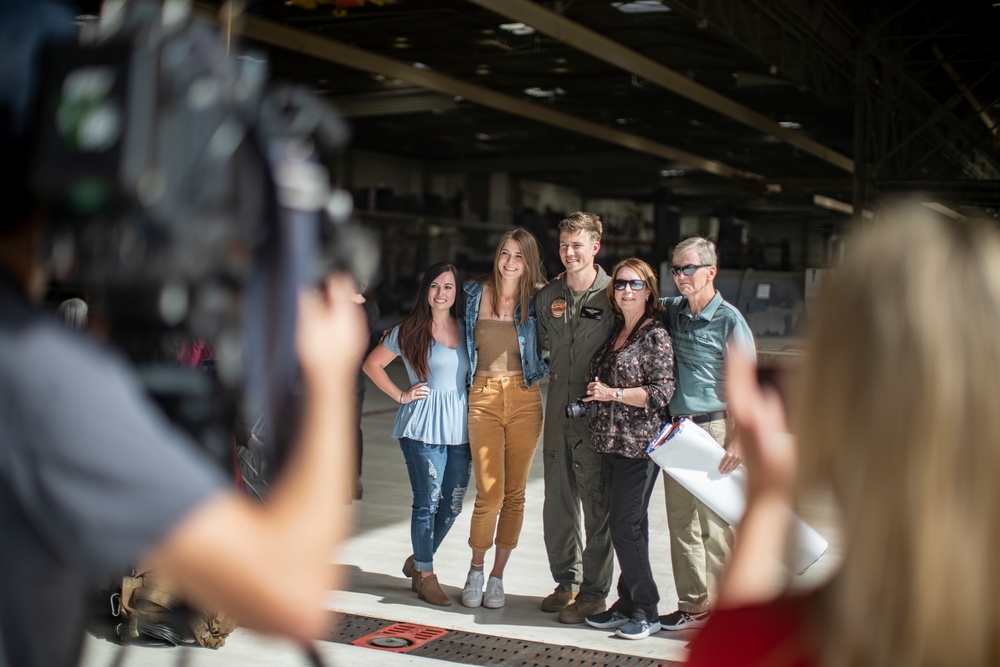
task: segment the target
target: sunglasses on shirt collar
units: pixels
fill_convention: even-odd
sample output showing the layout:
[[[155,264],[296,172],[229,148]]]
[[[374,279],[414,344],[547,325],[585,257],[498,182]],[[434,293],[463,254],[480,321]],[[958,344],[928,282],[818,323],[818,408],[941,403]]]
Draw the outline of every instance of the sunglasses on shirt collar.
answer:
[[[686,276],[694,275],[699,268],[706,268],[712,265],[692,265],[676,266],[671,266],[670,271],[674,276],[680,276],[682,273]]]
[[[613,280],[613,289],[616,291],[623,291],[627,285],[631,287],[632,291],[639,291],[645,288],[645,282],[641,279],[626,280],[618,279]]]

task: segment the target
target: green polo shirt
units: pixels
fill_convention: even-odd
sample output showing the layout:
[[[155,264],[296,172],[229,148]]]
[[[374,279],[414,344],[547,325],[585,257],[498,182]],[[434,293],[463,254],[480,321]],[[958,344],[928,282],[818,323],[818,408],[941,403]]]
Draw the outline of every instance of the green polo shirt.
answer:
[[[752,333],[740,312],[717,292],[703,311],[693,317],[686,297],[680,296],[660,299],[665,311],[661,317],[672,338],[676,367],[675,373],[676,387],[669,407],[672,416],[683,416],[727,409],[723,385],[725,370],[725,356],[731,343],[739,346],[755,358],[755,345]]]

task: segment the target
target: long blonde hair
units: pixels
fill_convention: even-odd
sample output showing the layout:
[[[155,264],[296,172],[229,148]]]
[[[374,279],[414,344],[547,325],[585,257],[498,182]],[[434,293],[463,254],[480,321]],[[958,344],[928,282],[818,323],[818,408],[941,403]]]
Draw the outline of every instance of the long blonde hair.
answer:
[[[858,234],[851,252],[826,285],[812,329],[798,392],[793,392],[793,429],[799,436],[803,487],[831,487],[842,515],[845,553],[841,570],[821,594],[815,632],[824,665],[1000,665],[1000,459],[1000,233],[992,226],[945,221],[909,211],[878,222]]]
[[[520,228],[516,228],[504,233],[497,245],[492,274],[485,277],[481,282],[490,287],[490,302],[494,313],[500,313],[500,299],[498,286],[502,280],[500,266],[500,258],[503,247],[507,240],[513,240],[520,248],[525,267],[525,272],[519,283],[519,301],[521,312],[520,323],[524,324],[529,319],[529,308],[531,296],[546,283],[538,242],[530,232]]]

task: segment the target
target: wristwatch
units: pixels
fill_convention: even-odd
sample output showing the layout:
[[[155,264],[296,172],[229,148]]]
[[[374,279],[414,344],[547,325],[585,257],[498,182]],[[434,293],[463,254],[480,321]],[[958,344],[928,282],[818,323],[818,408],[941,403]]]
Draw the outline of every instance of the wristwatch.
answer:
[[[619,402],[623,402],[624,388],[619,388],[616,395],[616,400]]]

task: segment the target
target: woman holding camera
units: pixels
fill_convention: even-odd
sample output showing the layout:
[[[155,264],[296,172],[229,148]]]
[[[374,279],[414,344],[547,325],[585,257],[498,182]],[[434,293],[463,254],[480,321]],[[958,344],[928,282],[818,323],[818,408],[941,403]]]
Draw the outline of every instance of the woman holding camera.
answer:
[[[477,490],[469,541],[472,552],[472,561],[462,596],[463,605],[469,607],[501,608],[505,603],[502,576],[512,551],[517,545],[523,520],[525,489],[532,460],[542,429],[542,402],[538,382],[548,371],[537,344],[534,294],[544,281],[539,248],[536,239],[524,229],[514,229],[504,234],[496,250],[493,273],[465,285],[466,304],[465,317],[468,352],[470,360],[469,432]],[[484,591],[485,552],[496,543],[494,564]]]
[[[950,220],[913,203],[913,209],[884,207],[877,220],[855,228],[842,264],[825,280],[812,314],[803,358],[777,387],[760,386],[752,360],[737,354],[729,356],[727,386],[731,415],[741,436],[747,469],[747,504],[737,542],[721,583],[718,605],[692,644],[688,665],[767,666],[885,665],[971,667],[1000,664],[1000,569],[996,566],[1000,540],[1000,411],[995,410],[1000,388],[1000,338],[996,332],[1000,303],[1000,236],[994,220]],[[836,572],[813,591],[789,590],[789,578],[779,565],[788,549],[790,507],[818,492],[829,494],[841,546]]]
[[[408,471],[413,495],[411,519],[411,540],[414,553],[404,562],[403,573],[412,578],[412,588],[422,600],[437,606],[450,606],[453,601],[442,591],[433,569],[433,557],[461,510],[471,470],[467,423],[468,405],[466,382],[469,366],[468,353],[463,343],[458,270],[451,264],[437,263],[425,272],[412,310],[400,324],[389,331],[364,362],[363,370],[383,392],[400,403],[392,435],[399,440]],[[410,384],[405,390],[398,387],[384,369],[396,356],[402,356]]]
[[[656,277],[650,266],[642,260],[630,258],[622,261],[614,268],[608,290],[608,299],[616,319],[616,326],[610,338],[593,357],[590,370],[594,379],[588,386],[584,401],[596,403],[596,413],[590,421],[593,450],[603,454],[606,479],[610,489],[609,521],[612,541],[621,571],[618,583],[618,600],[609,610],[586,618],[588,624],[599,629],[615,629],[618,636],[629,639],[642,639],[660,630],[658,606],[659,598],[650,563],[648,537],[648,505],[657,476],[657,465],[646,455],[646,447],[656,436],[669,418],[668,406],[675,387],[673,350],[670,336],[658,317],[660,306]]]

